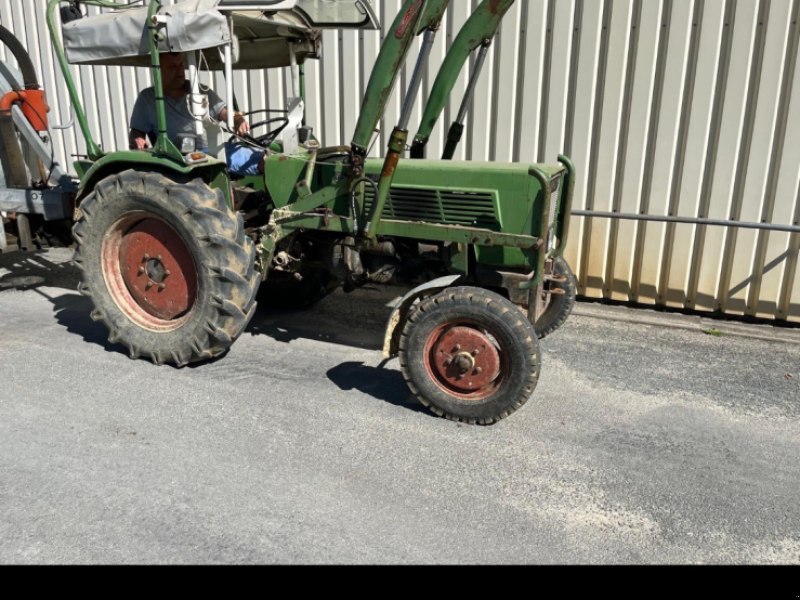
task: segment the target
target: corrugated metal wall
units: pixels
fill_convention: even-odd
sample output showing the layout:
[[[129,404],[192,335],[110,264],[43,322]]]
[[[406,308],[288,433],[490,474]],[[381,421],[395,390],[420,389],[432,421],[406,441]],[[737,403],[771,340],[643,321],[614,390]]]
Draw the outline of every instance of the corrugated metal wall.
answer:
[[[559,151],[568,153],[580,169],[575,208],[800,225],[800,65],[797,61],[799,0],[520,0],[508,15],[484,73],[471,115],[468,137],[458,158],[505,161],[554,161]],[[800,321],[800,280],[797,276],[800,235],[678,225],[575,219],[568,256],[578,275],[582,295]],[[327,146],[351,140],[366,82],[380,46],[381,36],[373,32],[326,32],[323,59],[308,66],[309,119]],[[73,67],[93,129],[105,149],[126,146],[127,119],[138,91],[150,83],[148,70]],[[69,120],[69,104],[49,43],[44,17],[46,0],[0,0],[0,20],[26,43],[47,86],[55,123]],[[286,73],[237,73],[235,91],[244,109],[284,107],[287,86]],[[424,89],[428,91],[449,45],[478,0],[454,0],[436,45]],[[443,150],[444,126],[454,116],[467,82],[464,73],[430,146],[431,157]],[[54,135],[59,161],[84,150],[76,128]],[[402,0],[373,0],[386,30]],[[400,95],[396,93],[382,129],[388,133],[399,116]],[[387,137],[383,133],[374,153],[381,153]],[[411,71],[409,67],[400,82],[404,89]],[[220,77],[213,84],[222,91]]]

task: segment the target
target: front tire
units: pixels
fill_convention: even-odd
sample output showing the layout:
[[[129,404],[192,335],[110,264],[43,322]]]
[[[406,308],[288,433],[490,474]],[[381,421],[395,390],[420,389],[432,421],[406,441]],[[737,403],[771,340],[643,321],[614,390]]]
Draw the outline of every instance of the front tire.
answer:
[[[575,276],[564,256],[555,257],[553,266],[554,274],[562,278],[564,280],[550,283],[550,287],[553,293],[548,294],[548,304],[543,313],[535,324],[535,328],[540,340],[544,339],[558,330],[565,324],[575,308],[577,300],[577,284]]]
[[[533,394],[538,382],[541,360],[536,332],[524,314],[509,301],[495,293],[475,288],[454,288],[422,301],[409,318],[402,335],[400,345],[400,363],[403,374],[411,390],[422,404],[438,415],[456,421],[489,425],[506,418],[523,406]]]
[[[255,272],[255,246],[244,232],[243,218],[228,209],[221,191],[211,189],[200,179],[179,184],[159,174],[130,170],[103,180],[80,206],[82,216],[72,229],[77,245],[74,262],[83,273],[79,291],[93,301],[92,319],[104,323],[109,331],[109,342],[126,345],[132,359],[149,358],[156,364],[170,363],[179,367],[215,358],[226,352],[244,331],[255,312],[255,295],[260,283],[260,275]]]

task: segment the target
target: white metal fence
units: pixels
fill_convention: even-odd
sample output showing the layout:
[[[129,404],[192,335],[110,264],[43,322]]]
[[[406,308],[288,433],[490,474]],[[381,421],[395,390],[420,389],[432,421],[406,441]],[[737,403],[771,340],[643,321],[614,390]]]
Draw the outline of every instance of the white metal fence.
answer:
[[[560,151],[570,155],[580,170],[575,208],[604,211],[800,225],[800,65],[797,61],[799,0],[519,0],[507,16],[480,83],[459,159],[534,162],[553,162]],[[800,321],[800,280],[797,276],[800,235],[688,225],[642,223],[575,218],[567,257],[579,276],[580,292],[585,296]],[[350,142],[366,83],[380,46],[381,33],[326,32],[323,59],[308,66],[309,119],[326,145]],[[93,131],[105,149],[126,147],[128,118],[138,91],[151,83],[148,70],[73,67]],[[0,0],[0,22],[18,35],[30,51],[46,86],[55,123],[69,121],[69,101],[51,49],[44,18],[46,0]],[[284,108],[287,86],[286,73],[239,72],[234,80],[237,99],[244,109]],[[435,48],[423,92],[428,92],[448,47],[478,0],[454,0]],[[429,157],[442,153],[446,126],[455,115],[468,79],[464,72],[429,149]],[[70,155],[83,152],[83,142],[75,127],[54,136],[59,160],[69,165]],[[395,93],[374,152],[379,155],[399,114],[400,95]],[[372,0],[387,30],[402,0]],[[412,71],[408,67],[398,86],[403,89]],[[422,116],[418,106],[412,125]]]

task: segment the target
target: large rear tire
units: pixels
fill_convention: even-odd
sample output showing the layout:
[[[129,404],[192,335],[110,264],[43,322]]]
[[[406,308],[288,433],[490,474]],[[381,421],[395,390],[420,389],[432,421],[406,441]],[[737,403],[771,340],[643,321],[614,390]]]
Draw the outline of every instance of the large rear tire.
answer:
[[[523,406],[533,394],[538,383],[541,361],[536,333],[525,314],[509,301],[495,293],[475,288],[454,288],[422,301],[410,316],[402,334],[399,353],[402,372],[411,390],[422,404],[438,415],[456,421],[489,425],[506,418]]]
[[[200,179],[178,183],[160,174],[130,170],[103,180],[81,204],[81,217],[72,230],[78,247],[73,261],[83,271],[79,291],[93,301],[92,319],[104,323],[109,331],[109,342],[126,345],[132,359],[147,358],[160,365],[168,362],[179,367],[215,358],[226,352],[244,331],[255,312],[255,296],[260,283],[260,274],[255,272],[255,245],[245,234],[243,219],[228,208],[221,192],[210,188]]]

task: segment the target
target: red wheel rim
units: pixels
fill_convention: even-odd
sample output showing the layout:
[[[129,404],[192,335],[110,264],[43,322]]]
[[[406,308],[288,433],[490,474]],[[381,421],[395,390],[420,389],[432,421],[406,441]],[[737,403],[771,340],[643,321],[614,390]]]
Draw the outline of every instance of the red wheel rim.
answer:
[[[197,296],[197,270],[188,248],[178,233],[164,221],[146,213],[138,213],[125,216],[110,229],[104,240],[102,252],[102,262],[105,279],[114,301],[129,318],[142,327],[155,331],[162,332],[175,330],[186,322],[193,312]]]
[[[501,388],[507,377],[509,364],[508,353],[496,335],[481,324],[471,321],[458,321],[448,323],[437,328],[429,335],[425,348],[425,365],[429,376],[440,388],[449,394],[460,399],[473,401],[484,400],[494,394]]]

